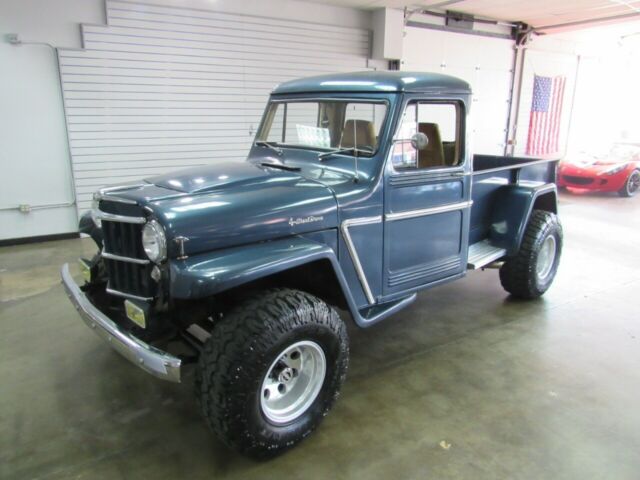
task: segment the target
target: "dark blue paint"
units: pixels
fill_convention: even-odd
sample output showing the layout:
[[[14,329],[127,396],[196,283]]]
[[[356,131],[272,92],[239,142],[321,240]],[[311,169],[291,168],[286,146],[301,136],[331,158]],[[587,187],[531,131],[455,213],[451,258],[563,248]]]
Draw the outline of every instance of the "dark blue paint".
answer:
[[[462,275],[466,269],[469,234],[469,208],[459,210],[385,222],[383,283],[385,296],[408,294],[436,283]],[[471,199],[471,177],[472,163],[469,150],[463,146],[459,166],[442,169],[429,169],[414,171],[396,171],[390,161],[386,164],[385,199],[384,214],[394,214],[415,210],[429,209],[445,205],[466,202]],[[470,93],[468,89],[459,91],[455,90],[445,93],[413,94],[403,95],[401,100],[403,107],[413,101],[429,100],[455,102],[461,105],[462,114],[469,111]],[[466,138],[466,121],[461,124],[461,138]]]
[[[325,259],[336,263],[335,253],[329,246],[297,236],[284,239],[260,243],[249,249],[242,247],[227,248],[216,255],[201,254],[192,256],[185,260],[173,260],[170,265],[171,270],[170,293],[174,299],[204,298],[275,272],[295,267],[313,261]]]
[[[344,92],[350,93],[363,92],[392,92],[399,93],[403,92],[442,93],[470,93],[470,87],[465,81],[451,76],[435,73],[396,71],[360,72],[335,74],[308,77],[283,83],[273,90],[272,94],[311,93]]]
[[[150,183],[165,188],[192,194],[218,190],[231,186],[237,187],[259,183],[268,179],[271,175],[267,169],[260,169],[251,164],[244,162],[227,162],[219,162],[213,167],[196,167],[182,170],[146,179]],[[294,175],[290,175],[280,172],[279,178],[298,178]]]
[[[378,152],[370,158],[359,158],[357,175],[354,156],[344,155],[320,162],[317,151],[284,147],[281,155],[268,148],[253,145],[246,162],[223,162],[150,178],[144,184],[112,194],[144,206],[148,215],[157,219],[166,230],[169,247],[170,295],[180,299],[202,298],[312,261],[325,260],[331,263],[355,321],[362,326],[370,325],[410,303],[416,291],[460,278],[465,272],[469,244],[485,239],[516,252],[533,205],[541,195],[556,195],[547,185],[555,180],[555,162],[524,165],[534,159],[475,156],[463,147],[461,164],[450,169],[396,172],[387,160],[398,121],[405,104],[413,100],[459,101],[466,116],[471,100],[469,87],[464,81],[443,75],[401,72],[363,72],[301,79],[281,85],[272,92],[275,99],[335,98],[366,99],[388,102],[388,114],[380,134]],[[350,232],[375,303],[369,304],[340,228],[343,221],[365,217],[381,218],[379,223],[351,227]],[[471,208],[390,221],[384,216],[474,200]],[[185,247],[186,259],[177,259],[176,236],[188,237]],[[277,162],[300,170],[286,171],[260,165],[265,162]],[[465,116],[461,134],[468,135]]]
[[[544,195],[553,195],[555,200],[556,191],[554,184],[539,184],[534,186],[512,185],[504,186],[496,190],[495,202],[491,214],[489,237],[493,244],[506,249],[509,255],[515,254],[518,250],[523,237],[526,225],[521,219],[529,217],[537,199]]]

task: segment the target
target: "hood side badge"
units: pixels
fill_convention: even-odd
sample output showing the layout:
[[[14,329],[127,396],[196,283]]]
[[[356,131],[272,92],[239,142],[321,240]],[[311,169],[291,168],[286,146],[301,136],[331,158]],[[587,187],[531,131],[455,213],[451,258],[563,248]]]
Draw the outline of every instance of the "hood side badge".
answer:
[[[325,217],[321,216],[315,216],[311,215],[306,217],[300,218],[301,217],[296,218],[290,217],[288,221],[288,224],[292,227],[303,224],[305,224],[323,221]]]

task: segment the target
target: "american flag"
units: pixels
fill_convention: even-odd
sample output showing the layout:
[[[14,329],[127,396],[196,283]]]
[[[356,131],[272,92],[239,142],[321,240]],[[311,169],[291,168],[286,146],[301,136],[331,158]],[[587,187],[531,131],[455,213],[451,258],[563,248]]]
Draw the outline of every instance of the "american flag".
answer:
[[[559,138],[565,82],[565,76],[547,77],[534,75],[534,85],[527,144],[526,149],[526,154],[536,156],[553,154],[559,151]]]

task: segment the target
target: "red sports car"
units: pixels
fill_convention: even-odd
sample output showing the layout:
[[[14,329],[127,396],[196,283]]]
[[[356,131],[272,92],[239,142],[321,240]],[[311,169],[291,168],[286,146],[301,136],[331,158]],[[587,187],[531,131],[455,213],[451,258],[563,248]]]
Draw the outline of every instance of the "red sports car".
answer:
[[[624,197],[631,197],[640,191],[640,149],[633,145],[618,144],[614,146],[608,155],[601,157],[593,157],[561,161],[558,168],[558,176],[557,183],[558,187],[580,190],[615,192]]]

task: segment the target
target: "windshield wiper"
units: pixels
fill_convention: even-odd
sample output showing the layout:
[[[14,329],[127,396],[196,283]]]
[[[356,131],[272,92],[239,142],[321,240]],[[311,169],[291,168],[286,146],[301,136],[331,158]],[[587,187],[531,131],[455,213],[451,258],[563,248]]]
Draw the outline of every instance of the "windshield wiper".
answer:
[[[257,146],[259,146],[269,148],[276,152],[279,156],[283,156],[283,150],[276,145],[275,143],[266,141],[258,140],[253,143]]]
[[[301,168],[273,162],[261,162],[260,165],[262,166],[275,168],[284,170],[289,171],[299,171],[302,169]]]
[[[353,147],[349,148],[345,148],[331,151],[322,153],[318,155],[318,159],[322,161],[330,157],[335,155],[346,154],[356,155],[361,154],[372,154],[374,150],[367,149],[363,149]]]

